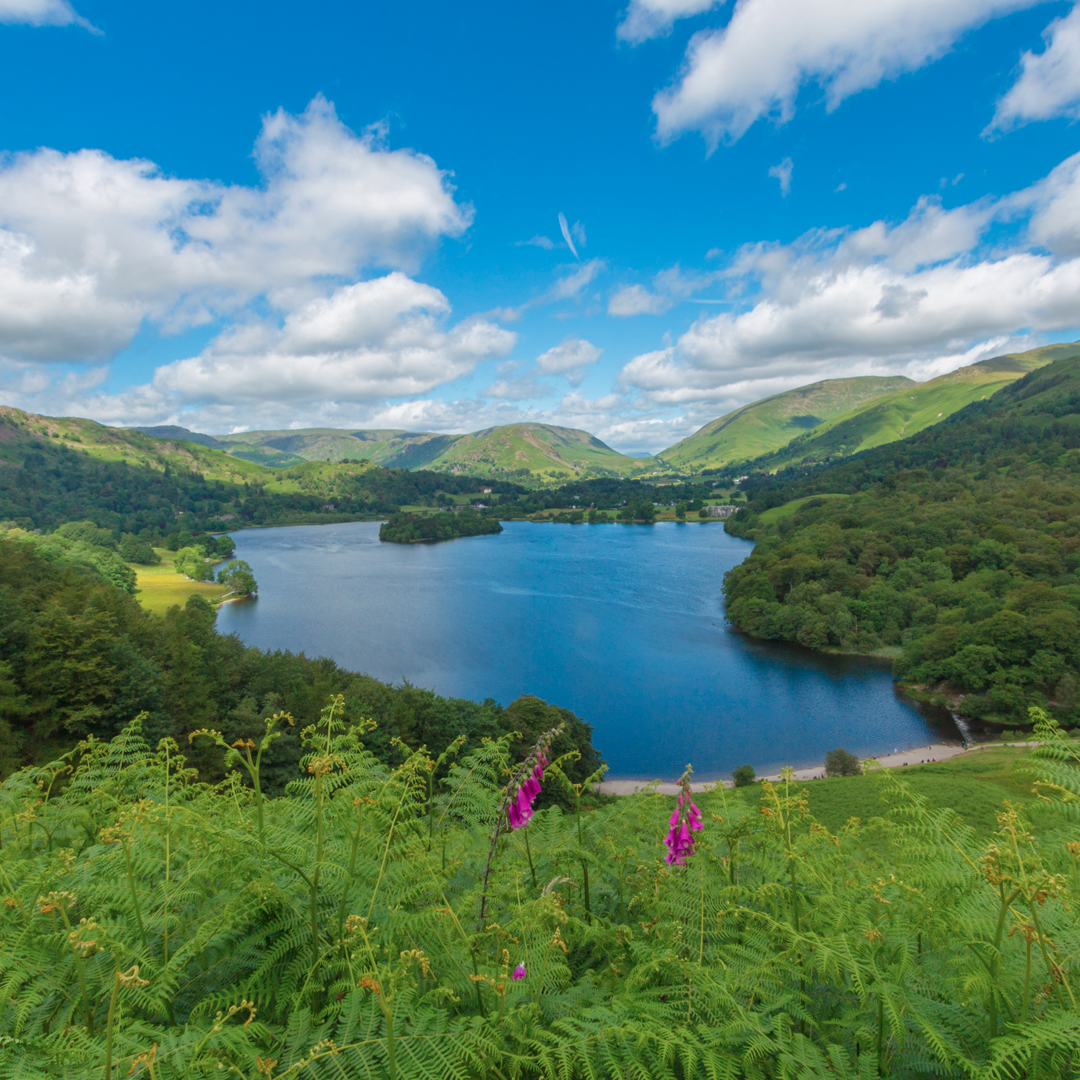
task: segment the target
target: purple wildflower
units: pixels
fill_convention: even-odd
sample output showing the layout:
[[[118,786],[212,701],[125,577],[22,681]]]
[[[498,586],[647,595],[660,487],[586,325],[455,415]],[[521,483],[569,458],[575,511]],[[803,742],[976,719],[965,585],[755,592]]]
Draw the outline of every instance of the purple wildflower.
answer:
[[[668,833],[663,840],[669,851],[663,858],[669,865],[683,865],[687,857],[694,853],[694,838],[692,834],[702,830],[704,826],[701,812],[692,801],[689,778],[692,770],[689,765],[678,783],[682,790],[678,797],[676,807],[670,819]]]
[[[507,789],[506,814],[510,829],[517,829],[528,824],[533,812],[533,804],[541,791],[541,781],[548,762],[546,741],[554,737],[554,730],[541,738],[533,752],[521,768]]]
[[[519,964],[514,970],[511,975],[511,978],[516,981],[526,978],[526,969],[523,964]]]

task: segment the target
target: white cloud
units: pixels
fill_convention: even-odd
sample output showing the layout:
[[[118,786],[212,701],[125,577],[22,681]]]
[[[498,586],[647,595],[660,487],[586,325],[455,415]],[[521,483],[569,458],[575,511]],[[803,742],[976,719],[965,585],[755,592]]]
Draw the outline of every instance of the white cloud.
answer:
[[[54,26],[77,25],[89,30],[93,33],[101,33],[96,28],[76,12],[67,0],[0,0],[0,23],[13,24],[26,24],[34,26]]]
[[[636,284],[620,288],[608,301],[608,315],[624,317],[646,314],[658,315],[667,312],[675,303],[670,297],[651,292],[642,286]]]
[[[783,123],[792,117],[800,86],[814,81],[823,89],[828,109],[835,109],[846,97],[934,61],[946,53],[963,34],[1002,14],[1035,4],[1034,0],[837,0],[739,0],[726,27],[696,33],[688,45],[683,68],[674,86],[657,94],[653,102],[659,137],[667,140],[689,130],[701,131],[712,149],[722,140],[737,141],[758,118],[770,117]]]
[[[530,377],[518,377],[520,378],[496,380],[481,392],[481,396],[511,401],[534,400],[550,396],[550,387]]]
[[[769,168],[768,173],[769,176],[778,180],[782,197],[786,197],[790,191],[793,168],[793,163],[791,157],[786,157],[778,164]]]
[[[560,211],[558,215],[558,221],[563,238],[569,248],[576,258],[580,260],[580,255],[579,255],[570,232],[565,215]]]
[[[1074,7],[1068,15],[1050,23],[1042,35],[1047,43],[1042,53],[1023,52],[1021,59],[1021,73],[1016,82],[999,102],[993,119],[984,134],[1008,130],[1029,121],[1050,119],[1057,116],[1080,117],[1080,7]]]
[[[575,298],[606,268],[606,263],[598,258],[583,264],[576,270],[557,280],[548,292],[542,299],[553,301]]]
[[[280,329],[259,321],[230,328],[199,357],[171,363],[157,369],[151,387],[166,399],[187,402],[251,402],[286,401],[296,404],[324,400],[359,402],[420,394],[472,372],[479,362],[508,353],[517,336],[484,320],[468,320],[444,331],[439,321],[451,308],[442,292],[395,272],[384,277],[340,288],[329,297],[312,300],[288,317]]]
[[[279,112],[265,118],[255,154],[264,182],[256,188],[166,177],[149,161],[115,159],[96,149],[64,154],[46,148],[0,161],[0,354],[15,359],[66,361],[107,356],[128,344],[144,319],[174,331],[234,311],[259,296],[286,312],[325,291],[325,278],[355,276],[366,266],[415,267],[424,251],[441,236],[461,234],[471,221],[471,208],[457,205],[444,175],[429,157],[410,151],[385,149],[375,128],[358,137],[343,126],[329,103],[317,97],[301,117]]]
[[[542,374],[563,374],[573,387],[579,386],[584,377],[584,369],[598,362],[603,350],[584,339],[578,338],[569,338],[538,356],[535,367]]]
[[[1080,154],[1064,162],[1039,184],[996,202],[984,201],[947,211],[934,201],[921,198],[906,220],[893,226],[880,221],[862,230],[813,232],[791,245],[751,245],[738,254],[727,271],[733,282],[756,290],[756,298],[745,310],[700,318],[670,347],[642,354],[624,366],[619,383],[627,391],[637,390],[642,408],[685,407],[755,399],[777,384],[784,389],[821,378],[858,374],[910,373],[963,362],[965,353],[990,341],[1066,331],[1080,325]],[[988,247],[992,226],[1005,221],[1019,229],[1010,248]]]
[[[720,4],[724,0],[632,0],[617,30],[617,37],[632,44],[637,44],[647,40],[668,34],[677,19],[703,13]]]
[[[522,241],[515,241],[513,246],[534,246],[539,247],[545,250],[552,250],[556,245],[550,238],[545,235],[538,234],[528,240]]]

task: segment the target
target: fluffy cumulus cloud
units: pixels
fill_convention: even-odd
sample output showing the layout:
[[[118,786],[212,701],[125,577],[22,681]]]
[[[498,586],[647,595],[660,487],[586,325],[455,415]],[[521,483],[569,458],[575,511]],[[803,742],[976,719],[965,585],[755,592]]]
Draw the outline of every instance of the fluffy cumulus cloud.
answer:
[[[547,350],[536,359],[536,367],[539,373],[547,375],[559,374],[565,376],[572,386],[579,386],[584,377],[585,369],[597,362],[604,351],[588,341],[580,338],[568,338],[558,345]]]
[[[674,85],[656,95],[653,103],[659,137],[667,140],[691,129],[702,132],[710,146],[739,139],[756,120],[769,116],[781,122],[791,119],[800,87],[812,82],[822,87],[829,110],[851,95],[926,64],[945,54],[963,34],[995,17],[1034,4],[1036,0],[909,0],[821,0],[810,5],[803,0],[738,0],[727,26],[695,33],[689,44],[682,69]],[[669,4],[675,18],[681,4]]]
[[[701,318],[673,345],[637,356],[625,366],[619,379],[624,390],[637,393],[640,407],[695,406],[738,403],[818,378],[901,371],[923,379],[950,369],[1013,337],[1068,330],[1080,324],[1080,157],[1067,159],[1042,182],[1006,198],[945,210],[935,201],[922,199],[903,223],[879,222],[861,230],[814,232],[791,245],[752,245],[740,252],[726,271],[732,288],[753,290],[755,299],[740,310]],[[990,231],[1004,222],[1014,231],[1012,248],[990,247]]]
[[[1053,21],[1044,32],[1046,46],[1041,53],[1023,52],[1021,60],[1021,72],[1019,78],[998,104],[993,120],[986,131],[1006,130],[1030,121],[1046,120],[1057,116],[1080,117],[1080,7],[1075,7],[1067,16]]]
[[[27,24],[33,26],[55,26],[78,25],[95,33],[99,32],[90,23],[77,13],[67,0],[0,0],[0,23],[15,24]]]
[[[198,357],[174,362],[156,370],[151,389],[170,402],[288,402],[295,407],[323,400],[362,402],[420,394],[472,372],[481,361],[506,355],[517,339],[512,333],[484,320],[467,320],[447,330],[440,321],[451,307],[442,293],[397,271],[386,276],[340,288],[329,297],[313,299],[288,316],[281,328],[259,321],[231,328]]]
[[[471,209],[457,204],[446,178],[430,158],[408,150],[387,150],[377,129],[357,136],[342,125],[329,102],[317,97],[301,117],[279,112],[266,118],[255,151],[264,183],[254,188],[164,176],[150,161],[115,159],[96,149],[66,154],[47,149],[12,156],[0,165],[0,355],[10,360],[63,361],[105,357],[128,344],[145,319],[174,331],[229,313],[260,297],[286,312],[324,292],[327,277],[355,277],[366,267],[413,268],[433,240],[462,233],[471,221]]]

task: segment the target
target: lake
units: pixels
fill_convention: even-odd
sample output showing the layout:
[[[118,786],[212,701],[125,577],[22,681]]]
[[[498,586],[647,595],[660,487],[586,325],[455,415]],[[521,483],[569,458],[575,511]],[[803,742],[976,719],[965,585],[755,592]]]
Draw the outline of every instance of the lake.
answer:
[[[546,525],[507,522],[501,535],[410,546],[379,542],[377,522],[259,529],[236,532],[236,557],[250,562],[261,589],[256,599],[224,605],[217,626],[256,647],[331,656],[343,666],[391,682],[407,681],[445,695],[508,703],[525,692],[570,709],[595,727],[594,741],[610,765],[610,779],[675,779],[690,761],[699,780],[715,779],[748,762],[760,773],[821,763],[826,751],[841,745],[861,757],[960,736],[947,719],[939,726],[895,692],[887,664],[857,658],[822,656],[793,645],[755,641],[725,627],[721,590],[724,573],[748,556],[752,544],[727,535],[720,524]]]

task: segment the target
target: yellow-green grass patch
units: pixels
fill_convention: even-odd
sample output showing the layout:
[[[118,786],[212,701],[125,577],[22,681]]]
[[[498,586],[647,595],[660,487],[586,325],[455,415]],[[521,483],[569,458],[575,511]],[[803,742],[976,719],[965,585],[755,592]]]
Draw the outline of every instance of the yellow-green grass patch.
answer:
[[[160,564],[152,566],[132,565],[136,572],[136,598],[143,607],[154,614],[163,614],[173,605],[183,606],[189,597],[195,595],[201,596],[212,603],[229,592],[227,587],[219,584],[194,582],[175,570],[173,560],[174,553],[165,549],[155,549],[162,560]]]

